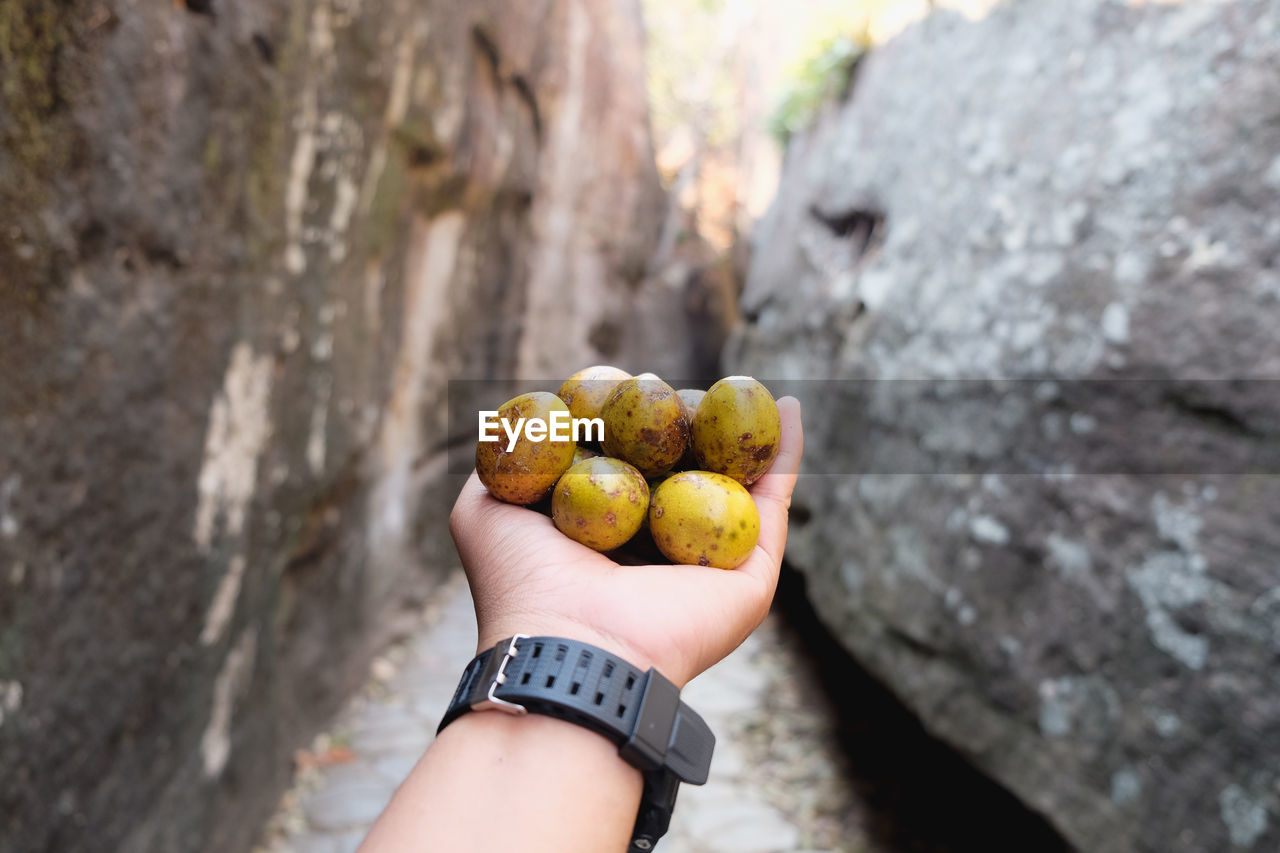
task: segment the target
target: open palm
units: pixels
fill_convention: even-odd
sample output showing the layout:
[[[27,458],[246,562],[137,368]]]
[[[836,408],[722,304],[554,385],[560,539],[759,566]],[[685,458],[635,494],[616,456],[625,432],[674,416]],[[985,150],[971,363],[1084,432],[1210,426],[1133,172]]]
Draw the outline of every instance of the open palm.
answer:
[[[787,535],[787,514],[803,448],[799,402],[788,397],[779,400],[782,428],[780,452],[769,472],[749,489],[760,513],[760,536],[756,548],[739,568],[729,571],[692,565],[625,565],[563,536],[548,517],[529,509],[500,502],[489,495],[474,472],[464,486],[451,515],[450,526],[475,599],[481,651],[513,633],[558,636],[588,642],[614,652],[640,668],[652,666],[681,686],[736,648],[764,618],[773,596]]]

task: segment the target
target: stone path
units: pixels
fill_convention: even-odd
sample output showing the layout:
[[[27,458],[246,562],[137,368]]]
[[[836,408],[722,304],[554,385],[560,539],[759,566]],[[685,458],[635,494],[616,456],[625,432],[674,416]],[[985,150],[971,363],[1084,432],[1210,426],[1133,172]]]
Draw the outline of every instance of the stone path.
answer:
[[[718,739],[709,781],[705,786],[682,786],[671,830],[657,846],[658,853],[863,853],[873,848],[854,820],[858,809],[843,767],[831,717],[798,650],[772,616],[740,649],[685,688],[684,698],[707,719]],[[474,618],[465,579],[459,574],[442,586],[428,606],[418,632],[374,661],[369,684],[349,702],[329,731],[299,756],[295,783],[266,830],[257,853],[351,853],[428,744],[465,663],[474,653]]]

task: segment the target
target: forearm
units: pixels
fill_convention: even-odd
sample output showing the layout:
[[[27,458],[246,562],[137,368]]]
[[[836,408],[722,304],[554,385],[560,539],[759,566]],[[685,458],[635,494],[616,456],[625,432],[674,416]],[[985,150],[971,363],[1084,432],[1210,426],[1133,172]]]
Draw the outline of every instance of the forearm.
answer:
[[[434,851],[477,853],[518,850],[524,853],[624,853],[642,796],[642,774],[618,756],[617,748],[604,737],[576,725],[542,715],[515,716],[492,710],[466,713],[441,732],[398,791],[360,849],[362,853],[402,853]]]

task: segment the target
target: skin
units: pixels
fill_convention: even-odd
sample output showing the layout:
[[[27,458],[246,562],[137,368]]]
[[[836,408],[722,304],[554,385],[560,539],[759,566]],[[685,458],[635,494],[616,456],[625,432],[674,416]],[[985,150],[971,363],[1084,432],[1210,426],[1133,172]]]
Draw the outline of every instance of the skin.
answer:
[[[649,490],[644,478],[633,466],[614,458],[596,457],[570,467],[557,484],[552,499],[552,519],[558,529],[568,537],[597,551],[608,551],[622,546],[636,534],[648,510]]]
[[[756,380],[746,377],[731,377],[715,383],[708,391],[696,410],[691,429],[693,449],[700,468],[729,476],[745,485],[750,485],[768,470],[778,452],[781,425],[778,408],[767,388]]]
[[[476,469],[480,479],[493,496],[504,502],[521,505],[532,504],[545,497],[572,463],[576,449],[575,443],[546,440],[538,442],[530,441],[522,434],[512,451],[507,451],[508,438],[500,427],[498,441],[477,442]],[[548,423],[552,410],[569,411],[564,403],[554,395],[544,392],[535,392],[513,398],[498,409],[499,422],[504,418],[514,427],[520,418],[538,418]]]
[[[741,484],[726,476],[704,471],[690,471],[671,476],[654,492],[649,519],[652,536],[662,553],[674,562],[726,569],[734,569],[747,558],[755,547],[759,531],[759,516],[751,496]]]
[[[564,537],[544,515],[494,500],[473,475],[462,489],[451,518],[451,529],[472,589],[478,624],[478,652],[517,632],[561,636],[598,645],[641,668],[654,667],[681,686],[736,648],[765,617],[775,590],[787,534],[787,514],[803,447],[799,402],[787,397],[778,403],[783,415],[783,446],[772,469],[750,489],[760,514],[761,532],[756,548],[736,572],[684,565],[624,565]],[[546,716],[510,716],[497,710],[467,713],[436,738],[364,841],[362,853],[465,851],[469,853],[595,853],[625,850],[643,787],[640,772],[621,759],[609,741],[582,727]]]

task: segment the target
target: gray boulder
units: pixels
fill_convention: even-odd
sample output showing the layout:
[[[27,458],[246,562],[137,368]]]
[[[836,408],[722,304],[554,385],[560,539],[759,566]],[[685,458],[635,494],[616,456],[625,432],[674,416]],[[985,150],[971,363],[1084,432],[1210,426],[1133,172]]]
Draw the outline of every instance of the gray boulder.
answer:
[[[928,726],[1088,851],[1260,851],[1280,848],[1280,416],[1280,364],[1280,11],[1270,0],[1181,4],[1028,2],[1005,4],[977,23],[939,13],[876,51],[861,65],[851,96],[790,145],[779,199],[758,230],[742,308],[750,323],[727,348],[728,369],[765,378],[831,380],[790,385],[806,402],[808,444],[787,558],[805,574],[816,609],[854,655],[897,693]]]
[[[679,374],[689,350],[680,344],[681,297],[645,279],[665,207],[649,147],[638,5],[420,0],[230,0],[159,2],[13,0],[0,8],[0,570],[0,851],[245,851],[291,773],[291,757],[366,674],[370,657],[455,559],[444,520],[459,482],[447,476],[446,448],[468,439],[445,432],[447,380],[494,376],[548,379],[601,359]],[[645,339],[612,331],[637,304],[663,333]]]

